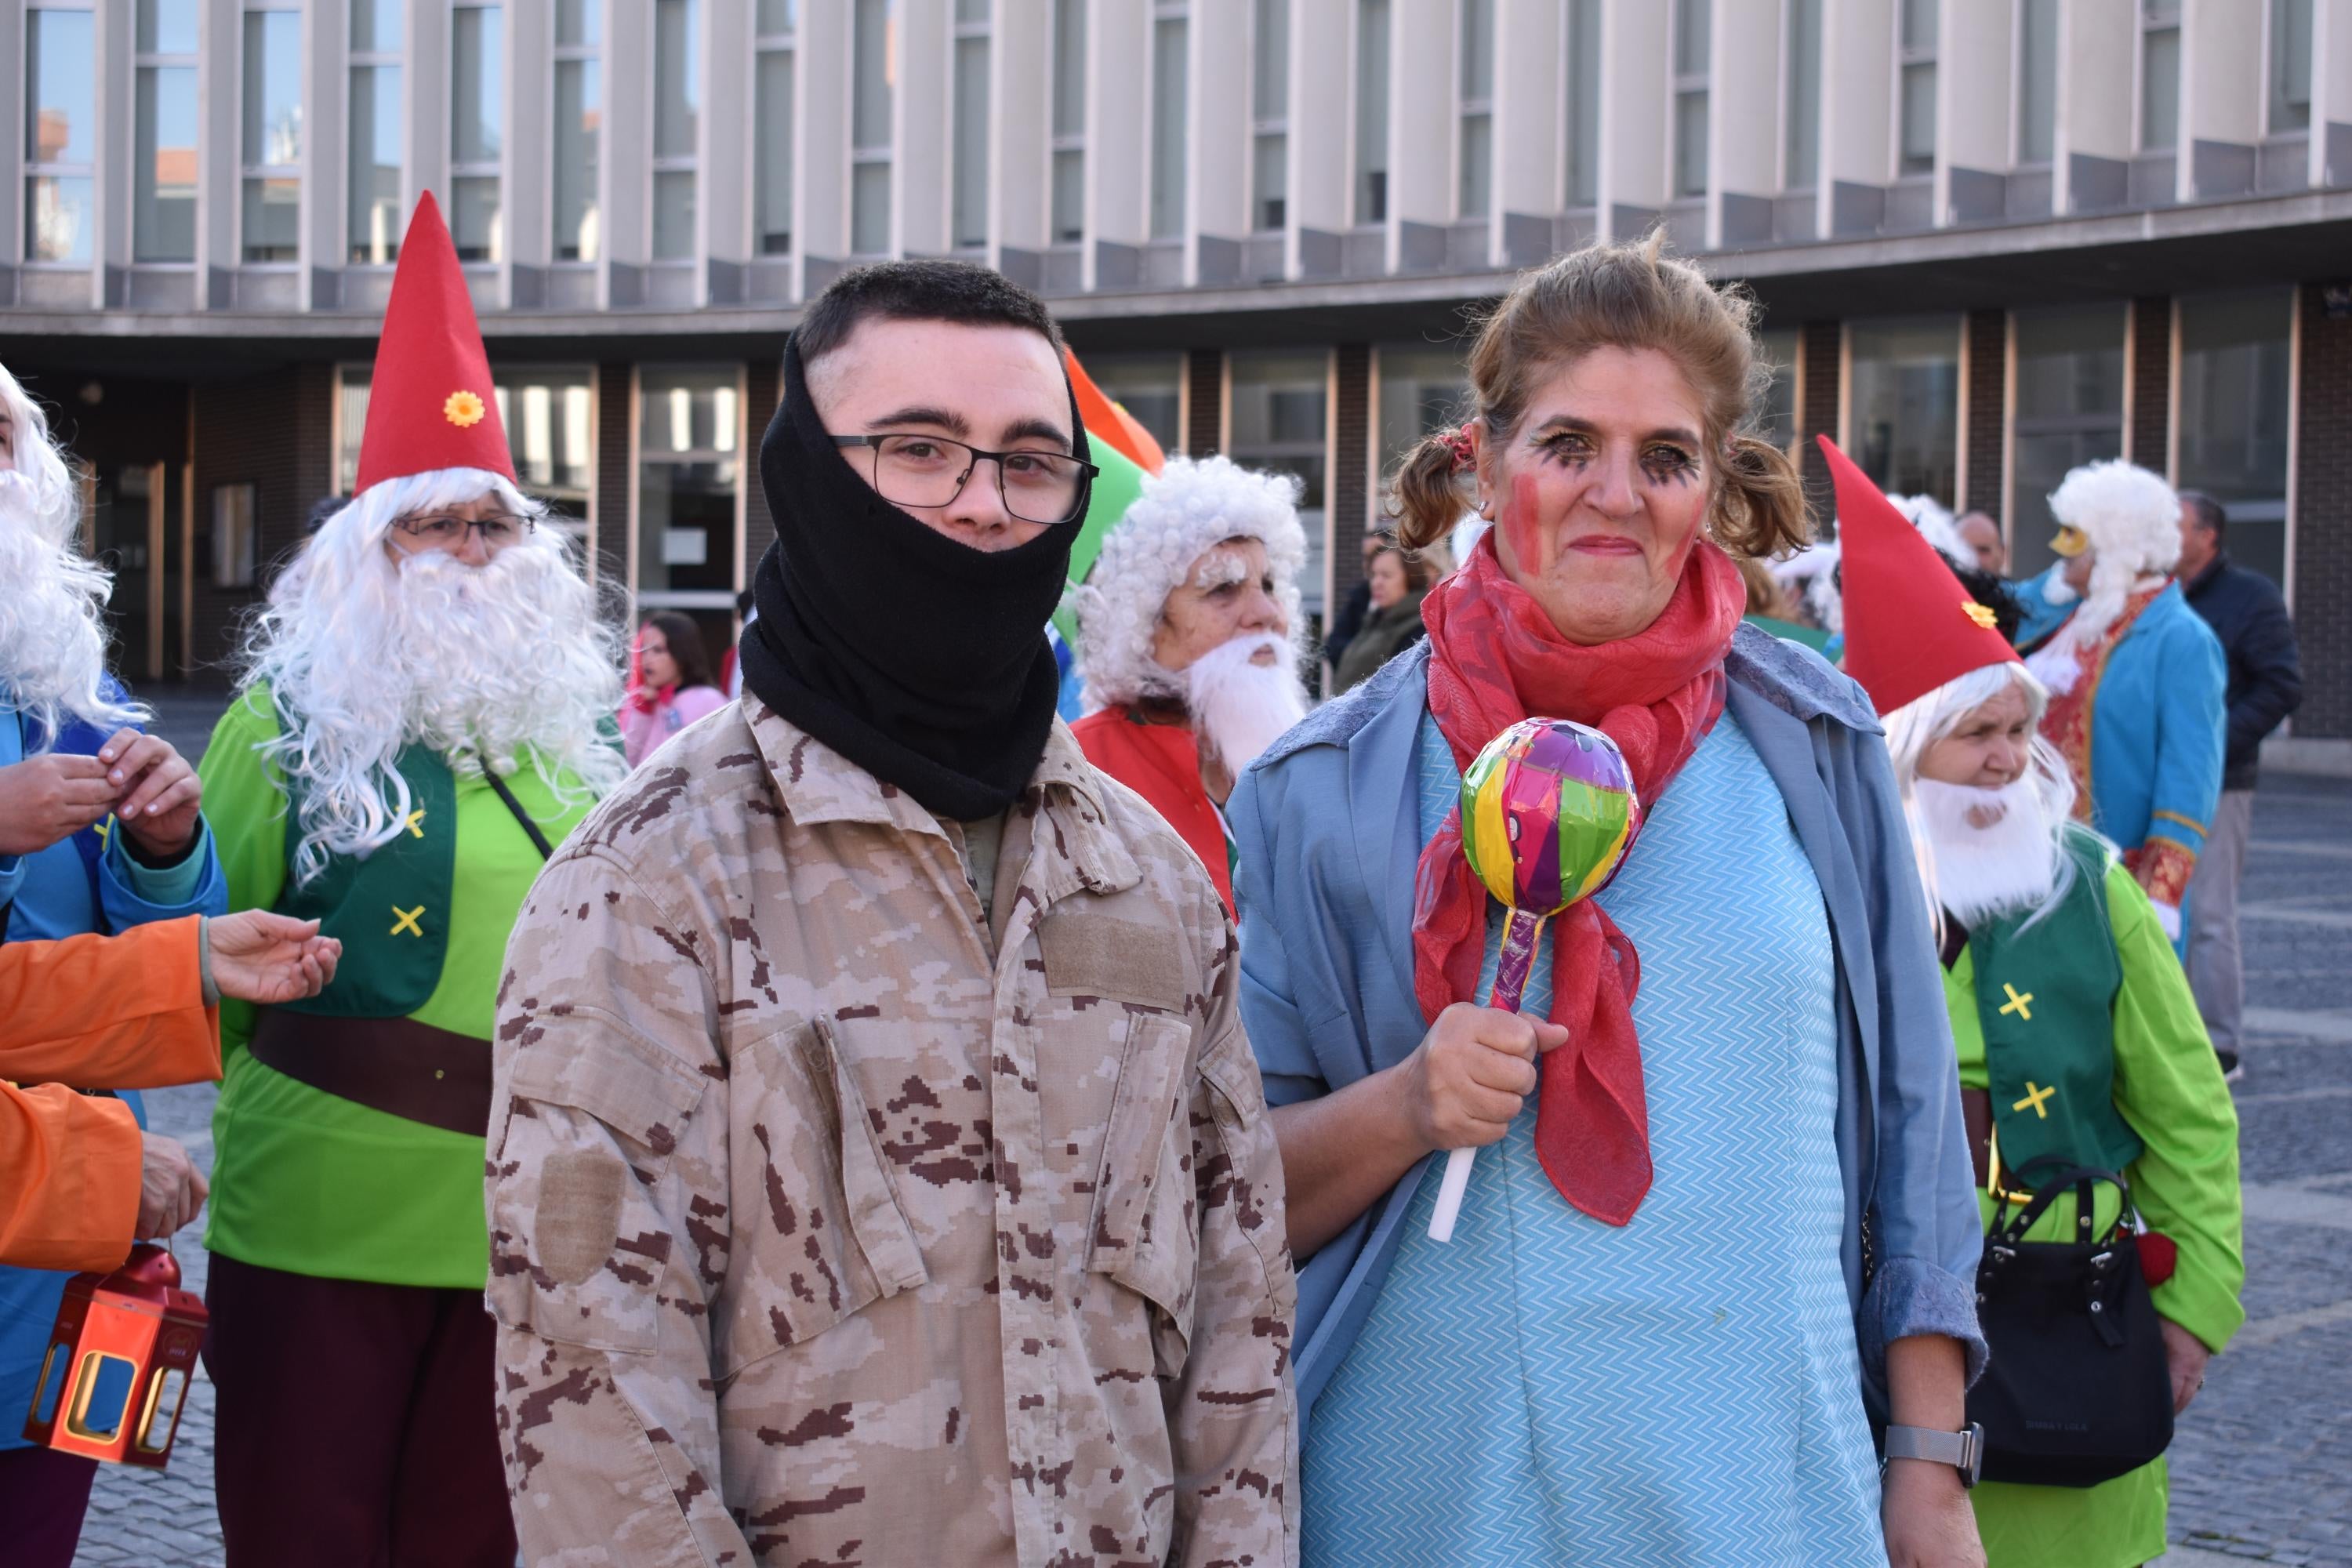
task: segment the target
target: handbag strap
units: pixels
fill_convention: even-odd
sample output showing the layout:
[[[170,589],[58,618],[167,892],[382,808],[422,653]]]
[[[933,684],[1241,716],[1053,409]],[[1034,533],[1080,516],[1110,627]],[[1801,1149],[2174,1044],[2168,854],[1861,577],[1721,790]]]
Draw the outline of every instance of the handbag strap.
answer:
[[[2132,1211],[2129,1184],[2119,1173],[2094,1166],[2066,1165],[2059,1156],[2043,1156],[2021,1168],[2020,1173],[2048,1163],[2060,1166],[2056,1173],[2035,1186],[2032,1199],[1994,1230],[1992,1238],[2007,1245],[2018,1245],[2063,1193],[2072,1189],[2077,1196],[2077,1239],[2088,1243],[2095,1222],[2094,1188],[2102,1182],[2116,1186],[2123,1199],[2114,1228],[2120,1233]]]
[[[552,847],[541,829],[519,801],[504,780],[498,775],[484,758],[478,756],[478,761],[486,778],[506,807],[522,827],[544,861],[551,857]]]

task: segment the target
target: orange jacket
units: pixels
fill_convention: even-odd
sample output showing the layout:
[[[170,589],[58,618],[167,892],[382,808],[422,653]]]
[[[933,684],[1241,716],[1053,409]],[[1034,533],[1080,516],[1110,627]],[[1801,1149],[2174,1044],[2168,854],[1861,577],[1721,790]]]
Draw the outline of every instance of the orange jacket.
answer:
[[[1234,912],[1230,853],[1222,819],[1201,778],[1198,745],[1191,729],[1181,724],[1150,723],[1128,707],[1109,707],[1087,716],[1071,728],[1087,760],[1104,773],[1132,789],[1152,805],[1200,858],[1230,914]]]
[[[121,935],[0,943],[0,1074],[10,1079],[58,1079],[27,1090],[0,1080],[0,1262],[37,1268],[111,1270],[127,1258],[136,1223],[142,1166],[141,1134],[129,1107],[119,1100],[86,1096],[65,1084],[89,1088],[142,1087],[215,1079],[221,1072],[216,1009],[204,1004],[198,916],[138,927]]]

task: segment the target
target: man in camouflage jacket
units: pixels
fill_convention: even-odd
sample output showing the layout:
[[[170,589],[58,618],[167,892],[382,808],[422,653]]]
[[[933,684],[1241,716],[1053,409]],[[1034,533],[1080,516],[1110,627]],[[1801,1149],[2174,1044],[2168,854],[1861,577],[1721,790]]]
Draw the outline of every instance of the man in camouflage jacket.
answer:
[[[894,754],[783,679],[747,636],[745,697],[680,735],[557,852],[515,928],[501,1000],[488,1194],[503,1439],[519,1533],[531,1563],[585,1564],[1295,1564],[1297,1436],[1287,1337],[1295,1299],[1276,1152],[1238,1009],[1234,929],[1197,858],[1139,797],[1097,773],[1054,720],[1000,815],[917,765],[863,766],[844,753]],[[879,396],[903,374],[973,392],[972,440],[1013,448],[986,400],[1009,376],[954,363],[967,337],[1051,353],[1050,326],[1004,325],[1002,279],[977,286],[923,262],[852,273],[847,326],[820,305],[808,322]],[[838,563],[794,557],[792,540],[824,526],[890,527],[879,513],[811,519],[802,503],[854,510],[807,468],[847,462],[807,433],[873,423],[807,395],[797,344],[787,359],[787,403],[761,451],[787,573],[814,584]],[[930,510],[968,530],[1011,524],[1009,489]],[[926,746],[971,780],[1005,768],[981,742]],[[776,582],[774,555],[761,569],[761,624],[807,622]],[[891,725],[887,700],[866,696],[860,719]],[[821,667],[821,655],[793,647],[794,676]],[[992,735],[1018,731],[1019,712],[991,717]]]

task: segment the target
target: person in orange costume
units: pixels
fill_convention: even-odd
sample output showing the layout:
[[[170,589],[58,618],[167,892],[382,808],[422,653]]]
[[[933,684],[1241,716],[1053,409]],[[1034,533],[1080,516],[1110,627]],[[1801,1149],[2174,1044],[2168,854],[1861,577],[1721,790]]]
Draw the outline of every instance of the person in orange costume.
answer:
[[[341,944],[317,935],[317,924],[256,910],[213,921],[195,916],[134,928],[122,934],[0,944],[0,1015],[10,1022],[0,1046],[0,1072],[16,1080],[59,1078],[93,1087],[204,1081],[220,1076],[217,1003],[223,994],[259,1002],[290,1001],[316,994],[333,973]],[[28,1089],[0,1081],[0,1263],[41,1268],[108,1270],[121,1265],[137,1236],[172,1230],[194,1216],[204,1187],[177,1144],[143,1134],[127,1104],[50,1082]]]

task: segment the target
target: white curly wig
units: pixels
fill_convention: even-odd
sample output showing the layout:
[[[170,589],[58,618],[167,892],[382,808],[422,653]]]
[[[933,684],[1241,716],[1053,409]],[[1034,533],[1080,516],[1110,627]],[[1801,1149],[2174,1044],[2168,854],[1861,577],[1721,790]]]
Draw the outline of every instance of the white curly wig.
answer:
[[[2070,691],[2077,672],[2077,651],[2098,641],[2123,610],[2134,589],[2144,578],[2169,574],[2178,562],[2180,549],[2179,497],[2173,488],[2154,472],[2120,459],[2094,462],[2072,470],[2048,499],[2055,521],[2086,535],[2094,560],[2080,606],[2031,661],[2037,675],[2056,693]]]
[[[1167,599],[1203,553],[1230,539],[1254,539],[1263,543],[1295,651],[1303,651],[1303,620],[1297,579],[1306,559],[1306,538],[1297,510],[1301,489],[1295,476],[1246,469],[1220,455],[1200,459],[1171,456],[1160,473],[1144,478],[1139,497],[1109,532],[1085,585],[1072,590],[1071,602],[1078,621],[1077,653],[1087,710],[1152,698],[1182,700],[1188,692],[1184,674],[1163,668],[1153,657],[1154,636]]]

